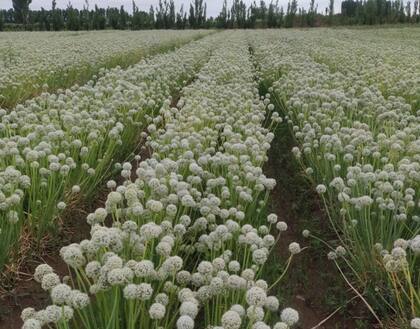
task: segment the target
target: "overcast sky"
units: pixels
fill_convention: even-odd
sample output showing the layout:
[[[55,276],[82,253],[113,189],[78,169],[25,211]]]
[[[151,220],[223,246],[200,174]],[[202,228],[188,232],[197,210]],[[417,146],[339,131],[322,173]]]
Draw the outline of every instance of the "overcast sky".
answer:
[[[120,7],[122,4],[127,10],[131,11],[132,5],[132,0],[89,0],[90,7],[93,8],[96,3],[100,7]],[[207,2],[208,10],[208,16],[212,16],[214,17],[218,15],[223,4],[223,0],[204,0]],[[32,0],[30,7],[32,9],[39,9],[43,7],[46,9],[51,9],[51,0]],[[138,7],[142,10],[148,10],[151,5],[155,6],[158,4],[159,0],[135,0]],[[328,6],[329,0],[314,0],[318,5],[318,11],[324,11],[327,6]],[[0,8],[7,9],[12,7],[12,0],[0,0]],[[185,8],[189,7],[190,0],[174,0],[178,10],[183,3]],[[83,8],[85,0],[71,0],[72,6],[79,8]],[[58,7],[65,8],[69,2],[69,0],[56,0]],[[299,6],[308,7],[310,0],[298,0]],[[286,9],[288,0],[279,0],[279,4]],[[340,4],[340,0],[335,0],[335,12],[339,11]],[[248,4],[252,3],[254,0],[243,0]],[[267,5],[271,0],[266,0]],[[258,0],[255,2],[259,3]],[[228,1],[228,3],[232,1]]]

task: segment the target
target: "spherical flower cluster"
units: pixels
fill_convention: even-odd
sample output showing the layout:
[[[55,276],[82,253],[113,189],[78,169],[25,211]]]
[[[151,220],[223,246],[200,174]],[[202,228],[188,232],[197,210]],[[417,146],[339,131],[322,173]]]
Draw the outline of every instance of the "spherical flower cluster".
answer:
[[[289,246],[289,250],[292,255],[295,255],[301,252],[301,248],[299,244],[296,242],[291,242]]]
[[[416,329],[420,329],[420,318],[416,318],[412,319],[410,323],[411,327],[411,328]]]
[[[152,304],[149,310],[149,314],[150,318],[154,320],[158,320],[162,319],[165,315],[166,310],[165,306],[159,303],[156,303]]]
[[[179,317],[176,323],[177,329],[193,329],[194,327],[194,320],[188,316],[184,315],[183,315]]]
[[[222,324],[225,329],[238,329],[241,327],[241,323],[242,323],[240,315],[237,312],[233,311],[228,311],[223,314],[221,321]]]
[[[258,287],[253,287],[247,291],[246,296],[246,300],[249,305],[258,306],[262,306],[265,304],[267,297],[266,292],[262,289]]]
[[[291,308],[285,308],[281,313],[281,320],[285,323],[290,326],[292,326],[298,322],[299,320],[299,316],[297,311]]]

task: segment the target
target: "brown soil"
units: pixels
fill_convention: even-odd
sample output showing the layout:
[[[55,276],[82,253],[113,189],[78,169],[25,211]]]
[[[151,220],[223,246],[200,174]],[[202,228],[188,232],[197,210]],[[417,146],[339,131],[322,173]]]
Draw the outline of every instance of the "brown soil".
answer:
[[[290,151],[293,146],[294,142],[286,126],[282,125],[278,129],[269,154],[269,159],[264,169],[266,176],[277,179],[277,184],[272,193],[269,211],[276,213],[280,219],[288,223],[288,230],[281,235],[277,251],[274,257],[277,264],[279,258],[285,261],[289,257],[288,246],[291,242],[297,241],[302,247],[309,247],[295,257],[283,281],[275,287],[284,307],[291,306],[301,314],[298,328],[303,329],[339,329],[375,328],[365,308],[344,283],[337,269],[326,257],[328,250],[322,245],[313,243],[311,239],[307,239],[302,236],[302,230],[307,229],[326,240],[330,241],[335,239],[328,225],[328,220],[314,190],[305,180]],[[338,308],[341,309],[324,322],[323,321]]]

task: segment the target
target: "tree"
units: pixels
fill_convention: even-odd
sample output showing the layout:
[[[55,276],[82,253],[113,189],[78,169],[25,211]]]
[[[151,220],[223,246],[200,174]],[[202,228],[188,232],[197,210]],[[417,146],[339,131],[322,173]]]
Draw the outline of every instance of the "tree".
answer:
[[[3,31],[4,27],[4,22],[5,18],[4,20],[4,15],[2,10],[0,10],[0,31]]]
[[[285,27],[288,28],[293,27],[296,14],[298,8],[297,7],[297,0],[289,0],[288,4],[287,9],[285,20]]]
[[[93,28],[98,30],[105,29],[106,25],[106,14],[105,10],[100,8],[96,5],[95,4],[95,9],[93,15]]]
[[[50,31],[51,27],[49,14],[42,6],[41,8],[41,12],[40,10],[38,18],[39,24],[39,29],[41,30],[45,30]]]
[[[316,11],[315,4],[315,0],[310,0],[310,6],[307,15],[306,14],[307,20],[307,25],[311,27],[315,26],[315,21]],[[302,12],[304,16],[304,8],[302,11]]]
[[[165,28],[165,15],[166,17],[164,5],[162,2],[162,0],[159,0],[158,6],[156,8],[156,24],[155,24],[157,29]]]
[[[120,8],[119,17],[119,25],[120,29],[125,29],[127,28],[128,14],[124,9],[124,8],[123,4]]]
[[[334,0],[330,0],[328,10],[328,14],[329,18],[328,19],[329,25],[332,25],[333,24],[334,10]]]
[[[149,9],[148,18],[148,23],[144,26],[147,26],[149,28],[153,28],[155,25],[155,15],[153,6],[151,5]]]
[[[97,4],[93,10],[89,8],[89,0],[78,0],[84,4],[82,9],[77,9],[69,3],[66,9],[58,9],[56,0],[52,0],[52,10],[30,10],[29,5],[32,0],[13,0],[13,9],[0,11],[0,28],[4,29],[5,24],[8,28],[13,28],[15,23],[22,24],[16,26],[17,30],[22,26],[27,30],[35,29],[44,30],[83,30],[112,28],[117,29],[124,29],[129,28],[134,30],[155,28],[159,29],[212,28],[271,28],[301,26],[310,27],[318,25],[356,24],[415,23],[420,21],[419,12],[419,0],[342,0],[341,5],[341,14],[334,14],[334,0],[330,0],[324,12],[318,13],[318,7],[315,0],[310,0],[307,8],[299,7],[297,0],[288,0],[287,11],[279,6],[279,0],[254,0],[248,5],[246,0],[229,0],[233,3],[229,9],[228,2],[224,0],[219,14],[215,19],[207,17],[207,0],[190,0],[189,10],[182,5],[177,12],[174,0],[159,0],[157,6],[151,5],[149,11],[140,11],[136,4],[136,0],[132,0],[132,13],[127,12],[123,6],[118,7],[98,8]]]
[[[267,25],[269,28],[273,28],[277,26],[277,13],[276,13],[278,9],[278,0],[275,5],[271,0],[268,10],[267,21]]]
[[[64,21],[60,10],[56,8],[56,0],[53,0],[52,3],[52,24],[53,30],[58,31],[64,28]]]
[[[114,29],[118,29],[120,28],[119,23],[120,23],[119,10],[115,8],[111,8],[109,6],[106,10],[106,16],[108,19],[108,24]]]
[[[408,20],[410,21],[411,17],[411,2],[409,1],[407,1],[406,6],[406,15]]]
[[[267,8],[267,7],[264,1],[262,0],[260,2],[260,8],[259,13],[260,11],[260,17],[258,17],[262,20],[263,24],[263,25],[267,25],[265,24],[266,22]]]
[[[24,25],[26,27],[28,21],[29,13],[29,6],[32,1],[33,0],[12,0],[12,2],[15,18],[16,23],[20,23]]]
[[[247,28],[255,28],[257,19],[257,12],[255,4],[255,1],[253,4],[252,2],[249,8],[248,7],[247,16]]]
[[[168,23],[168,28],[172,28],[171,29],[176,27],[176,18],[175,5],[173,0],[170,0],[169,6]]]
[[[66,24],[66,28],[69,30],[78,31],[80,28],[79,11],[76,9],[72,7],[71,3],[69,3],[66,10],[67,17]]]
[[[217,18],[217,26],[220,28],[227,28],[227,21],[228,17],[227,8],[227,0],[224,0],[221,12]]]
[[[184,7],[182,4],[180,10],[176,15],[176,28],[179,29],[185,29],[186,25],[186,15],[184,12]]]
[[[91,28],[90,23],[91,19],[90,21],[89,3],[88,0],[85,0],[85,3],[82,10],[80,12],[80,23],[81,29],[86,30],[90,30]]]
[[[189,15],[188,20],[190,28],[195,28],[196,26],[196,20],[194,8],[192,4],[190,4]]]
[[[284,22],[284,10],[282,6],[280,9],[279,15],[278,26],[281,27],[283,26]]]

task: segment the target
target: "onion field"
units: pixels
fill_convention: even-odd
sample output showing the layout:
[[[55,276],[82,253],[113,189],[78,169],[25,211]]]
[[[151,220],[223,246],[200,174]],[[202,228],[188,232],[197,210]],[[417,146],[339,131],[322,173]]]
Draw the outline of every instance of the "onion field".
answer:
[[[334,29],[290,29],[203,31],[5,32],[0,37],[0,328],[53,329],[275,329],[358,328],[420,329],[420,29],[413,27],[394,28]]]

